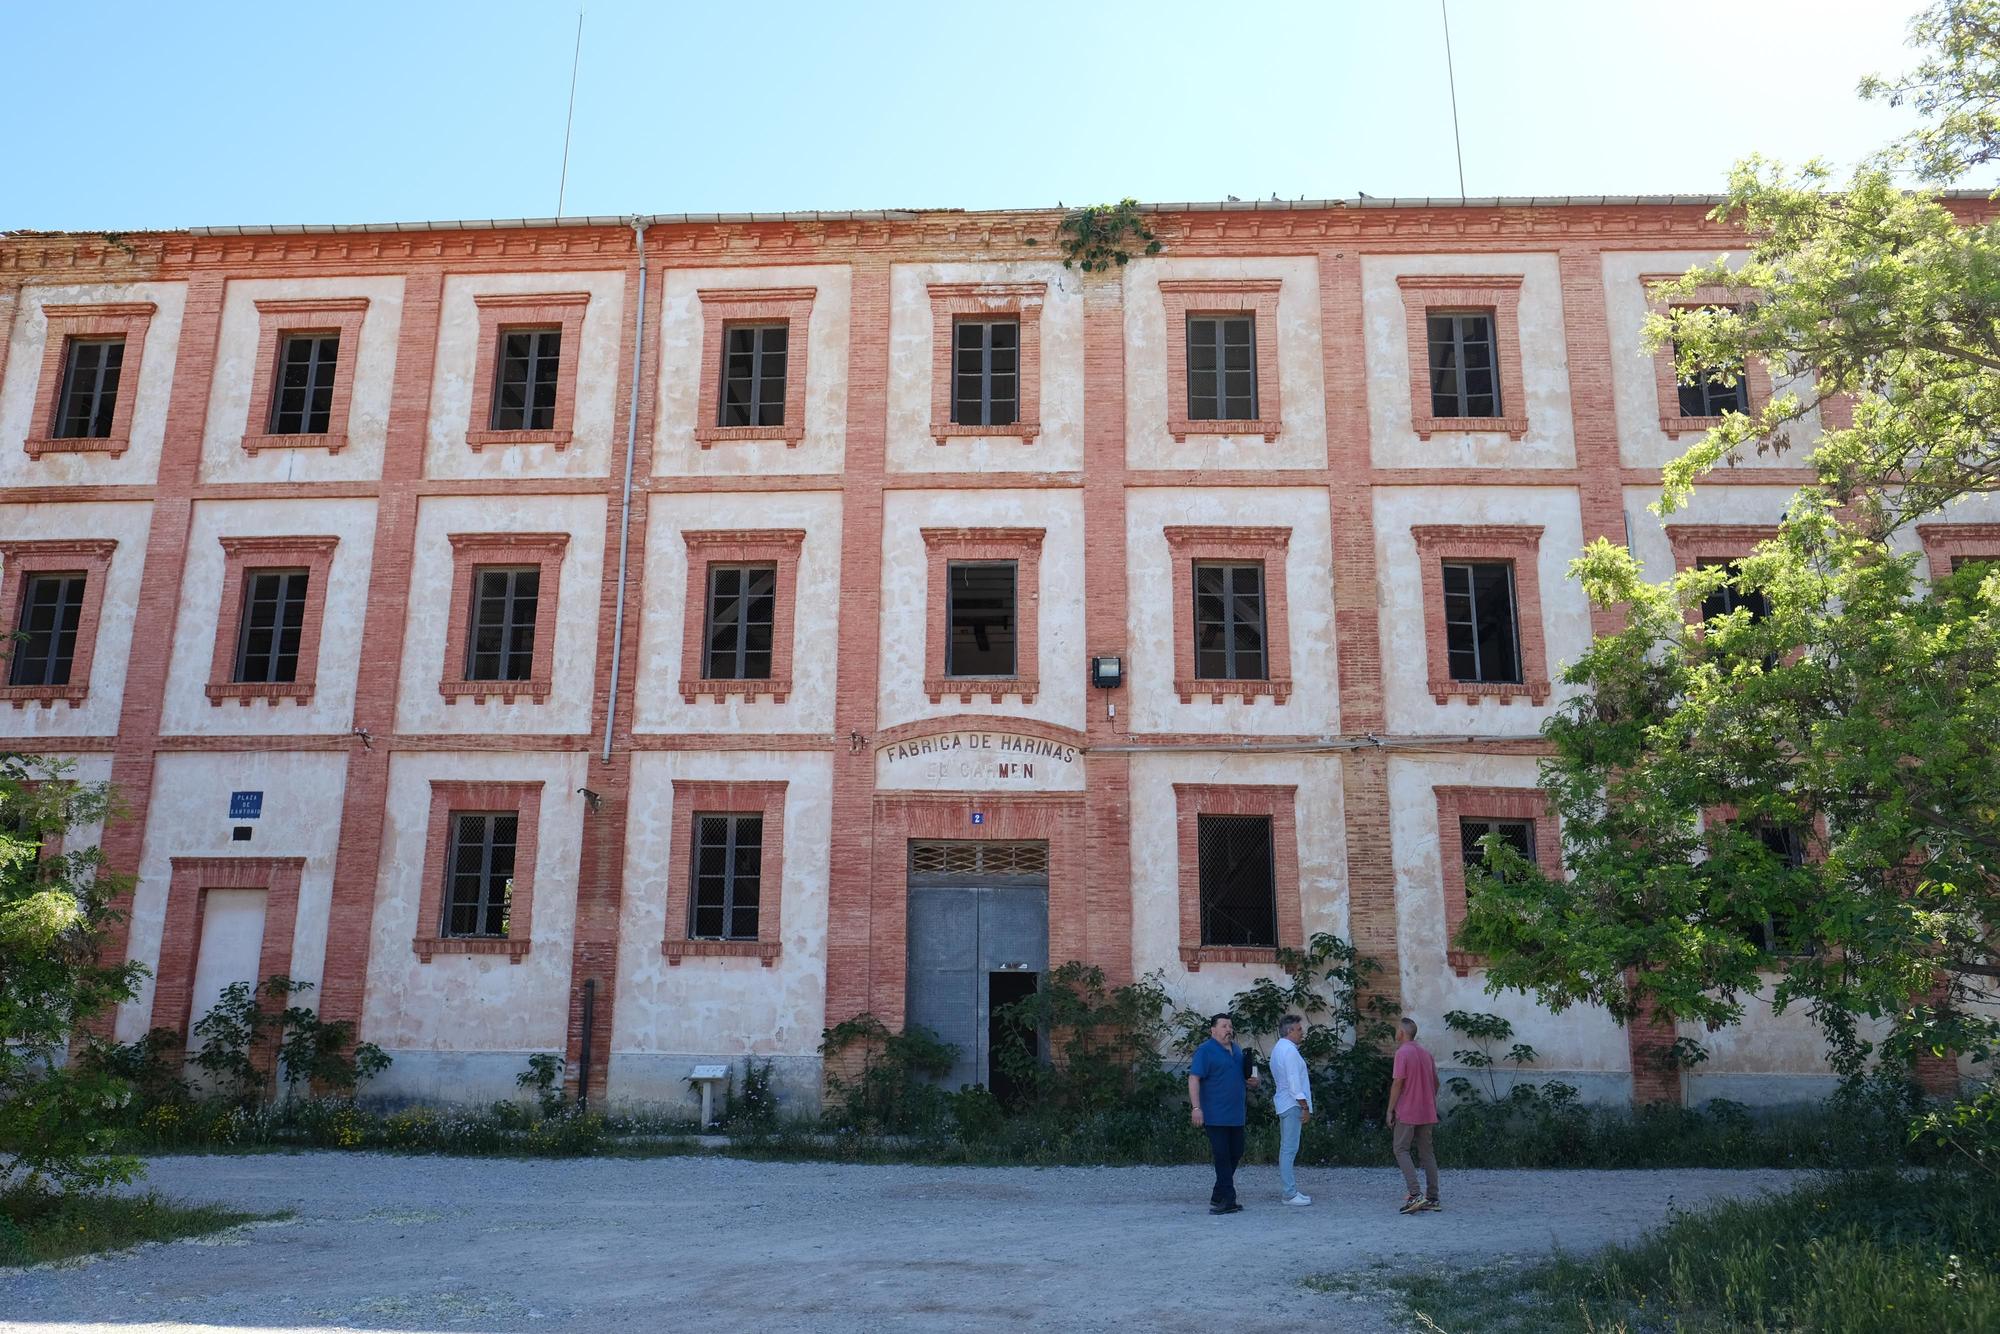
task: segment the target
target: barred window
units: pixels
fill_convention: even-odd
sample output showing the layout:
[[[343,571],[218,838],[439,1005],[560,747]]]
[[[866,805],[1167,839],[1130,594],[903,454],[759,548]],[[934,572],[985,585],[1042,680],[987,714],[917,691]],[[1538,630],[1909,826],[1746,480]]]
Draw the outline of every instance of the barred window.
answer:
[[[719,427],[785,425],[789,323],[770,324],[733,324],[726,327]]]
[[[1197,563],[1193,570],[1195,646],[1195,674],[1198,679],[1261,680],[1268,678],[1267,641],[1263,566],[1259,564]]]
[[[1499,417],[1502,412],[1492,314],[1483,312],[1431,312],[1427,321],[1433,416],[1458,418]]]
[[[125,344],[122,338],[106,339],[72,339],[68,341],[54,433],[57,438],[109,438],[112,434]]]
[[[256,683],[291,683],[297,679],[298,658],[310,575],[305,569],[247,570],[244,583],[244,596],[233,681]]]
[[[1536,857],[1536,834],[1534,820],[1460,818],[1461,857],[1466,868],[1483,867],[1485,853],[1480,841],[1489,835],[1497,835],[1527,861],[1534,861]]]
[[[334,383],[339,347],[338,333],[289,334],[282,342],[277,390],[271,408],[270,430],[274,434],[323,434],[329,430]]]
[[[1277,943],[1272,821],[1269,816],[1203,815],[1198,817],[1198,842],[1201,945],[1275,947]]]
[[[777,570],[773,565],[710,565],[705,635],[704,676],[712,680],[765,680],[771,677]]]
[[[1013,425],[1018,419],[1019,379],[1019,321],[1012,319],[960,320],[954,326],[954,384],[952,419],[954,423],[978,426]]]
[[[1740,566],[1737,561],[1724,558],[1700,558],[1697,563],[1699,568],[1726,568],[1730,580],[1706,596],[1702,604],[1701,615],[1704,622],[1740,609],[1746,609],[1753,621],[1761,621],[1770,615],[1770,602],[1761,590],[1739,587]]]
[[[500,331],[498,360],[493,391],[491,426],[492,430],[548,430],[554,427],[561,348],[561,328],[511,328]]]
[[[1191,420],[1255,420],[1259,416],[1254,317],[1247,315],[1235,317],[1190,316],[1186,322],[1189,414]]]
[[[445,893],[445,915],[440,934],[446,937],[508,938],[510,927],[510,911],[519,818],[517,812],[453,812],[450,817]]]
[[[480,566],[473,571],[474,585],[464,678],[469,681],[529,680],[533,673],[540,570],[539,566],[513,567]]]
[[[69,684],[87,579],[82,572],[34,573],[25,578],[8,683],[17,686],[61,686]]]
[[[945,670],[947,676],[1009,678],[1017,676],[1017,568],[1014,562],[955,562],[948,564],[949,632]]]
[[[756,940],[761,890],[762,814],[701,814],[695,816],[689,937],[695,939]]]
[[[1449,670],[1453,681],[1516,683],[1522,682],[1513,565],[1505,562],[1444,562],[1442,569]]]
[[[1802,956],[1818,952],[1815,943],[1803,938],[1792,916],[1784,912],[1772,912],[1748,926],[1748,937],[1759,950],[1775,956]],[[1806,864],[1806,840],[1798,829],[1790,826],[1760,824],[1756,830],[1759,840],[1787,871],[1796,871]]]

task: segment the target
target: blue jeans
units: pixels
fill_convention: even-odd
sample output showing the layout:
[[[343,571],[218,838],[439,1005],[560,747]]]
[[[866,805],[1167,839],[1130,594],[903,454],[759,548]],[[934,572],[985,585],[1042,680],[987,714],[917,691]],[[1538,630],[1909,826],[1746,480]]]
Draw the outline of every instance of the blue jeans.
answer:
[[[1303,1109],[1295,1105],[1279,1114],[1280,1142],[1278,1157],[1278,1167],[1283,1197],[1289,1198],[1299,1193],[1295,1179],[1294,1164],[1300,1143],[1303,1120]]]

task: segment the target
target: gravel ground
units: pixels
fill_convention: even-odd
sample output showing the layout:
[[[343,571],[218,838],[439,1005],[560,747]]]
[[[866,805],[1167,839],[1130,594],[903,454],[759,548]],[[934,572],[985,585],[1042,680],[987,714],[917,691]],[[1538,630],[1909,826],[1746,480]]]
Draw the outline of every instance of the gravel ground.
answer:
[[[1311,1208],[1280,1207],[1273,1168],[1249,1166],[1238,1177],[1245,1213],[1209,1217],[1206,1168],[946,1168],[753,1162],[711,1157],[534,1161],[311,1153],[154,1159],[144,1186],[179,1197],[295,1217],[58,1267],[0,1271],[0,1328],[8,1330],[530,1330],[686,1327],[707,1331],[1058,1330],[1260,1331],[1299,1322],[1349,1331],[1395,1328],[1386,1305],[1304,1289],[1302,1275],[1391,1263],[1488,1260],[1627,1240],[1680,1207],[1787,1186],[1793,1174],[1775,1171],[1465,1172],[1446,1174],[1444,1213],[1399,1217],[1400,1181],[1391,1169],[1302,1170]]]

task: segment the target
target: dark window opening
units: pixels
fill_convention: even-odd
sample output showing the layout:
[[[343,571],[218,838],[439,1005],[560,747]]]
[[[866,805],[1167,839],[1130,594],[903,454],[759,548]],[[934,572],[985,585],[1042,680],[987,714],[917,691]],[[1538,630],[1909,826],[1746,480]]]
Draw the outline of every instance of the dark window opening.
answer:
[[[65,686],[70,680],[87,576],[79,572],[29,574],[25,579],[8,682],[16,686]]]
[[[1254,317],[1189,316],[1186,324],[1189,415],[1190,420],[1256,420],[1258,416],[1258,392]]]
[[[697,814],[695,820],[689,935],[691,939],[756,940],[761,887],[762,816],[757,814]]]
[[[523,567],[476,567],[473,573],[474,587],[465,669],[467,681],[514,681],[530,679],[533,673],[540,567]]]
[[[763,680],[772,677],[776,568],[769,565],[710,565],[709,574],[704,676],[713,680]]]
[[[54,434],[58,438],[109,438],[113,432],[116,403],[124,349],[124,339],[73,339],[68,342]]]
[[[946,676],[1010,678],[1017,676],[1017,565],[1011,562],[950,563],[947,568],[949,633],[945,669]]]
[[[285,570],[253,570],[247,572],[233,681],[250,683],[290,683],[296,681],[299,652],[310,573],[302,569]]]
[[[1791,915],[1783,912],[1773,912],[1748,926],[1749,939],[1760,951],[1773,955],[1798,956],[1816,953],[1813,942],[1802,939]],[[1787,871],[1796,871],[1806,864],[1806,841],[1799,830],[1789,826],[1761,824],[1755,829],[1759,840]]]
[[[512,812],[452,813],[450,817],[445,916],[441,933],[447,937],[507,938],[510,930],[511,897],[518,832],[518,813]]]
[[[1259,680],[1268,679],[1268,667],[1263,566],[1259,564],[1228,564],[1196,563],[1193,569],[1195,640],[1195,676],[1200,679]]]
[[[1729,412],[1747,412],[1749,407],[1741,364],[1724,367],[1703,368],[1694,383],[1678,384],[1678,406],[1683,417],[1717,417]],[[1677,342],[1674,346],[1675,359],[1678,364],[1680,350]]]
[[[1432,409],[1433,416],[1464,418],[1499,417],[1503,411],[1498,380],[1493,318],[1489,312],[1433,312],[1427,318]]]
[[[1762,621],[1770,615],[1770,605],[1767,597],[1761,590],[1739,587],[1740,569],[1738,562],[1724,558],[1700,558],[1697,563],[1699,568],[1725,568],[1728,574],[1728,581],[1707,595],[1702,603],[1701,616],[1703,621],[1708,621],[1740,609],[1747,610],[1752,621]]]
[[[499,333],[499,353],[490,423],[493,430],[553,430],[561,352],[561,328],[540,329],[505,329]]]
[[[1950,570],[1954,575],[1969,566],[1988,566],[2000,563],[2000,555],[1976,554],[1954,554],[1950,560]]]
[[[324,434],[329,430],[334,383],[339,347],[338,333],[290,334],[282,342],[277,394],[271,408],[270,430],[274,434]]]
[[[1443,587],[1450,677],[1457,681],[1518,684],[1522,681],[1513,564],[1502,562],[1473,563],[1447,561],[1443,563]]]
[[[1481,840],[1490,835],[1497,835],[1525,860],[1534,861],[1536,856],[1535,829],[1533,820],[1516,820],[1460,818],[1461,855],[1464,866],[1484,868],[1485,858]]]
[[[1002,320],[959,320],[954,327],[952,422],[976,426],[1006,426],[1019,420],[1019,321],[1011,318]]]
[[[785,422],[789,324],[733,325],[726,326],[719,426],[728,427],[759,426],[782,426]]]
[[[1270,816],[1198,816],[1199,882],[1201,938],[1202,945],[1272,947],[1277,945],[1272,823]]]

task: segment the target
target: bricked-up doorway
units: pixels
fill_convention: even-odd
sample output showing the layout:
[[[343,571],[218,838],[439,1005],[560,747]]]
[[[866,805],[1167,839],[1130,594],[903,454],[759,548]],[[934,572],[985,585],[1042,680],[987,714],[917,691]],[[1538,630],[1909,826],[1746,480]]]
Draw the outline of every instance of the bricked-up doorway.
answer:
[[[1049,926],[1048,843],[1040,841],[913,841],[909,843],[906,999],[906,1026],[926,1028],[958,1049],[954,1066],[942,1082],[948,1088],[980,1083],[1004,1098],[1015,1092],[1001,1055],[1006,1045],[1040,1040],[994,1019],[995,1011],[1029,993],[1048,966]]]

